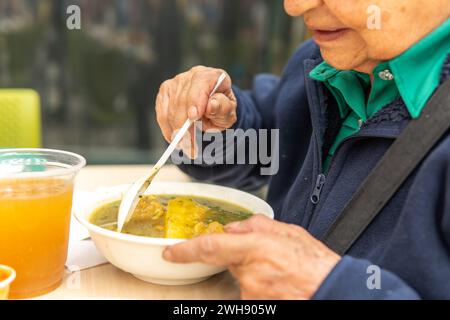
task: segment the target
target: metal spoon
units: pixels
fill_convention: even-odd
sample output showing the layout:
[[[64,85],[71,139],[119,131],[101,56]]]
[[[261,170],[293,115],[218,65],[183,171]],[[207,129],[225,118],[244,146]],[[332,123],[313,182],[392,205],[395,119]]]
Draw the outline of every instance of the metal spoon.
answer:
[[[167,161],[189,129],[194,121],[188,119],[184,124],[161,157],[158,161],[152,168],[149,175],[145,180],[141,179],[133,183],[124,195],[121,202],[119,209],[117,225],[117,231],[121,232],[123,227],[131,218],[139,201],[152,182],[154,178]],[[210,97],[217,92],[218,89],[226,78],[226,74],[224,72],[219,78],[213,90],[210,95]]]

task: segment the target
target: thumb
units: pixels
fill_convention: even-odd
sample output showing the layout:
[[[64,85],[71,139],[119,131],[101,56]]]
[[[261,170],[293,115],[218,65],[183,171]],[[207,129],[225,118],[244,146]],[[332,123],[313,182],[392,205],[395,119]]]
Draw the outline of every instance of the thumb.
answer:
[[[227,233],[242,233],[261,232],[265,232],[263,233],[270,232],[273,228],[272,223],[273,221],[265,216],[257,214],[246,220],[234,222],[229,224],[225,226]]]
[[[225,127],[229,126],[231,121],[236,117],[236,102],[234,101],[224,94],[220,93],[215,93],[210,99],[205,112],[205,117],[211,120],[215,124],[219,126],[223,126]]]
[[[284,223],[269,219],[268,217],[258,214],[248,219],[243,221],[231,223],[225,227],[226,232],[235,234],[254,233],[252,232],[271,234],[291,238],[301,238],[307,231],[298,226]]]
[[[210,99],[210,95],[216,85],[218,79],[225,71],[218,69],[205,68],[207,70],[201,69],[203,71],[194,73],[191,80],[191,85],[189,90],[187,104],[188,102],[189,113],[189,117],[194,120],[200,119],[205,113]],[[217,90],[218,93],[222,93],[226,95],[229,95],[231,91],[231,79],[228,74]]]

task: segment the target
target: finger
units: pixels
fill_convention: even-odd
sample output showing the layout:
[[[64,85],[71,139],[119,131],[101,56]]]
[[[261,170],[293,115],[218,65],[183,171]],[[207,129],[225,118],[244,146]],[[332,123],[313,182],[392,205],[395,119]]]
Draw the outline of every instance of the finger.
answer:
[[[231,126],[236,120],[236,103],[228,98],[226,95],[219,93],[213,95],[209,101],[205,115],[205,117],[209,119],[220,128],[227,128]]]
[[[195,159],[197,155],[197,150],[198,150],[195,139],[195,130],[193,126],[188,130],[188,131],[181,141],[180,144],[180,148],[186,156],[190,158],[191,159]]]
[[[273,228],[273,221],[267,217],[259,214],[256,214],[248,219],[231,223],[225,226],[226,231],[229,233],[240,233],[261,232],[270,232]]]
[[[163,254],[164,259],[173,262],[183,263],[200,262],[220,266],[227,266],[242,263],[248,254],[259,242],[253,240],[254,236],[250,235],[214,234],[216,235],[211,235],[203,236],[166,248]]]
[[[163,135],[166,141],[170,143],[172,134],[172,129],[169,122],[168,115],[169,97],[167,91],[163,88],[158,95],[156,101],[156,106],[155,106],[157,121],[161,129]]]
[[[207,68],[205,69],[197,69],[193,68],[192,84],[189,92],[188,101],[189,109],[192,114],[198,116],[194,119],[196,120],[200,119],[204,114],[208,105],[209,99],[211,94],[214,89],[218,79],[222,73],[225,73],[225,71],[218,69]],[[231,80],[228,74],[222,83],[217,90],[218,93],[223,93],[228,95],[231,90]]]
[[[208,105],[206,110],[205,117],[212,119],[216,118],[219,115],[220,111],[221,103],[219,100],[218,95],[220,94],[215,94],[209,101]],[[223,101],[222,104],[225,104]]]
[[[256,232],[273,234],[290,238],[299,238],[303,237],[306,231],[302,228],[298,226],[279,222],[262,215],[255,215],[249,219],[242,221],[229,224],[225,228],[227,233],[238,234],[242,234]]]
[[[198,147],[197,146],[196,135],[197,131],[195,125],[197,124],[193,124],[189,130],[189,134],[188,137],[190,143],[190,147],[187,151],[191,153],[189,155],[191,159],[195,159],[197,156]]]
[[[170,112],[169,114],[171,122],[172,128],[176,129],[180,129],[184,124],[188,116],[187,114],[188,112],[186,104],[187,96],[189,90],[190,84],[189,82],[191,77],[187,76],[181,75],[177,77],[177,86],[175,96],[172,104],[170,108]]]
[[[186,133],[182,140],[180,142],[179,147],[187,157],[191,159],[195,159],[197,156],[198,148],[196,139],[196,135],[197,131],[196,126],[199,122],[195,122],[189,129]]]

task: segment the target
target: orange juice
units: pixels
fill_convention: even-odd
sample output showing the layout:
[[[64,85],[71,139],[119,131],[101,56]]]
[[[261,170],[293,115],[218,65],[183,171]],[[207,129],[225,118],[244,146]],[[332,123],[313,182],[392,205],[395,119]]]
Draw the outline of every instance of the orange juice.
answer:
[[[10,298],[24,298],[43,294],[56,288],[61,283],[64,271],[64,266],[67,255],[67,251],[71,213],[73,186],[73,174],[69,177],[49,177],[18,179],[0,179],[0,264],[8,265],[16,270],[16,278],[11,287]]]

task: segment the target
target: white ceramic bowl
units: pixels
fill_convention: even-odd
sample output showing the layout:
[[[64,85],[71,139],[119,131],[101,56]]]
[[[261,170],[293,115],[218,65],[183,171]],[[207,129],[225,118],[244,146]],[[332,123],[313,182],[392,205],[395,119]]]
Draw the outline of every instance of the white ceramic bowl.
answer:
[[[167,262],[162,257],[163,250],[168,246],[185,241],[181,239],[152,238],[123,234],[101,228],[88,222],[91,214],[101,205],[121,199],[123,192],[127,190],[128,186],[118,186],[103,189],[94,194],[91,201],[75,212],[76,219],[89,230],[90,235],[99,251],[104,255],[107,260],[120,269],[127,272],[144,281],[158,284],[171,285],[182,285],[196,283],[225,270],[222,268],[201,263],[179,264]],[[273,218],[273,210],[266,202],[255,196],[238,190],[220,186],[195,183],[188,183],[154,182],[146,194],[160,194],[200,196],[221,200],[236,204],[249,210]]]

